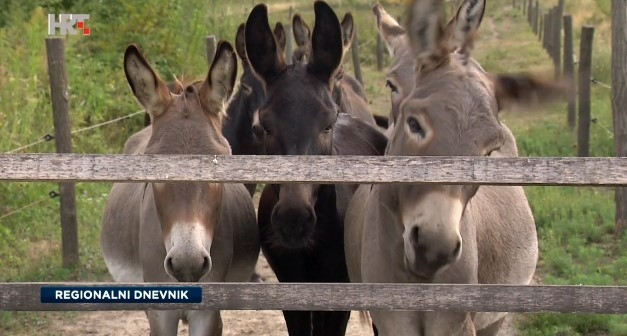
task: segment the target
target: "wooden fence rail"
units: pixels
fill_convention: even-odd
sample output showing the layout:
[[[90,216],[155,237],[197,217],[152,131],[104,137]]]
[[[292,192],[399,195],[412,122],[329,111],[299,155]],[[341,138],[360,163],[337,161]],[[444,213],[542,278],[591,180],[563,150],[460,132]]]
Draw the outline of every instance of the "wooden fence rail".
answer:
[[[627,158],[604,157],[588,158],[562,157],[558,158],[536,157],[513,158],[499,157],[424,157],[402,156],[227,156],[173,155],[24,154],[0,154],[0,181],[106,181],[113,182],[150,181],[189,181],[196,180],[221,182],[332,183],[415,183],[517,185],[570,185],[627,186]]]
[[[185,284],[185,286],[202,288],[202,302],[198,303],[42,303],[40,297],[42,287],[49,286],[73,288],[80,287],[94,288],[99,287],[113,288],[169,286],[182,287],[181,283],[124,284],[120,283],[0,283],[0,311],[69,311],[171,309],[274,310],[406,310],[437,311],[522,312],[601,313],[627,314],[627,286],[534,286],[443,284],[315,283],[283,283],[279,284],[241,283],[219,283]]]

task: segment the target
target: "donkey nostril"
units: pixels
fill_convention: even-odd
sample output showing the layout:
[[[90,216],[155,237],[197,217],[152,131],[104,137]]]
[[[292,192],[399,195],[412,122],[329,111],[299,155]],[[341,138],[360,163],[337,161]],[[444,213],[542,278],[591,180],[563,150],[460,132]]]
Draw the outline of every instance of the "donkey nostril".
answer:
[[[211,261],[209,256],[205,256],[203,259],[203,264],[201,270],[201,277],[207,274],[211,269]]]
[[[419,235],[419,227],[415,226],[411,228],[410,235],[410,239],[415,243],[419,242],[418,241]]]
[[[172,257],[168,256],[166,259],[165,264],[166,272],[173,275],[174,274],[174,270],[172,261]]]
[[[191,85],[189,85],[188,87],[187,85],[186,92],[189,94],[194,93],[194,87]]]
[[[460,254],[461,248],[462,246],[461,241],[458,241],[452,255],[455,257],[456,257]]]

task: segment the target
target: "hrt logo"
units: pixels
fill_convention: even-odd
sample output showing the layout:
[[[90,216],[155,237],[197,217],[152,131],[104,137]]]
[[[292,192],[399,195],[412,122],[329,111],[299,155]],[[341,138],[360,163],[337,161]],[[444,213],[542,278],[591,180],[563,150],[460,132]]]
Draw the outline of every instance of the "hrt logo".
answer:
[[[85,20],[89,20],[90,16],[89,14],[59,14],[59,21],[56,21],[55,14],[48,14],[48,35],[56,35],[56,29],[58,28],[60,31],[60,35],[76,35],[77,33],[76,29],[81,30],[84,35],[90,35],[90,28],[86,27]],[[76,25],[76,28],[73,26]]]

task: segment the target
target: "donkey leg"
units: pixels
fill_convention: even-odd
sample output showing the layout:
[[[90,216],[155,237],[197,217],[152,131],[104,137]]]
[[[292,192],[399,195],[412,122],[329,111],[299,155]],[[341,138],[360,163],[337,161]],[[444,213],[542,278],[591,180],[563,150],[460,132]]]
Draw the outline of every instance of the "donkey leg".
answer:
[[[204,310],[192,310],[187,312],[187,319],[189,326],[189,336],[221,336],[223,327],[219,309],[210,311]]]
[[[376,324],[377,335],[382,336],[390,336],[423,335],[420,328],[419,317],[419,313],[411,311],[371,311],[370,314],[373,321],[373,326]]]
[[[257,184],[244,184],[245,187],[249,193],[252,198],[256,190]]]
[[[178,325],[180,317],[180,312],[175,310],[164,311],[162,310],[145,311],[149,321],[150,331],[150,336],[176,336],[178,331]]]
[[[312,313],[313,325],[313,329],[312,336],[344,336],[350,316],[350,311],[315,311]]]
[[[282,311],[286,324],[289,336],[311,336],[312,332],[312,323],[311,312],[307,311]]]
[[[424,312],[422,318],[424,330],[424,336],[456,335],[457,336],[475,336],[476,332],[470,314],[466,313],[448,312]]]
[[[477,332],[471,317],[470,318],[470,314],[468,314],[461,331],[459,336],[477,336]]]
[[[505,316],[491,324],[485,328],[477,331],[477,336],[497,336],[499,333],[499,331],[507,316]],[[510,335],[503,335],[506,336],[512,336]]]

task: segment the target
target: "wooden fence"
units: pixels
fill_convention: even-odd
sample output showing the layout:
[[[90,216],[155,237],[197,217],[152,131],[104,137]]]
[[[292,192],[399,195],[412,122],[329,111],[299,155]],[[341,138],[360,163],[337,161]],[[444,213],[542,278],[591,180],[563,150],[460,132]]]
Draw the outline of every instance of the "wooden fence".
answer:
[[[342,183],[440,183],[451,184],[627,186],[627,158],[522,158],[452,157],[277,156],[132,155],[42,154],[0,154],[0,181],[51,181],[58,182],[81,181],[137,182],[146,181],[186,181],[197,180],[221,182]],[[627,286],[523,286],[501,285],[401,284],[304,284],[295,283],[267,284],[242,283],[199,284],[203,291],[203,302],[196,304],[153,303],[149,304],[97,303],[50,304],[40,302],[40,289],[53,283],[0,283],[0,310],[131,310],[188,308],[245,309],[336,310],[448,310],[530,312],[545,311],[569,313],[627,313]],[[96,284],[62,283],[54,285],[73,286],[148,286],[176,284]]]

